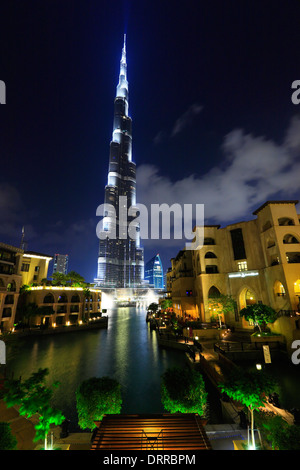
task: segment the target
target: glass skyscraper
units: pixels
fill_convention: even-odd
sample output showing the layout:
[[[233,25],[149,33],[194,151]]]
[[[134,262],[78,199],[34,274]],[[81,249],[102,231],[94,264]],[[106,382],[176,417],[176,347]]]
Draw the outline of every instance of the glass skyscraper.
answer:
[[[128,225],[135,220],[136,213],[132,210],[136,203],[136,165],[132,160],[132,121],[128,114],[128,91],[126,49],[126,34],[124,40],[120,65],[119,81],[117,86],[114,104],[114,115],[112,139],[110,146],[108,177],[105,193],[104,202],[114,209],[112,214],[111,210],[105,211],[103,222],[104,231],[107,230],[108,236],[99,242],[98,268],[96,283],[100,286],[118,288],[138,287],[143,284],[144,276],[144,254],[140,244],[139,226],[136,230],[135,237],[128,237]],[[131,215],[126,217],[125,226],[120,217],[121,210],[127,215],[129,207]],[[116,236],[111,236],[112,228]]]
[[[147,262],[145,268],[145,281],[148,281],[150,287],[154,287],[156,289],[163,289],[164,287],[164,276],[162,262],[160,257],[158,253],[157,255]]]

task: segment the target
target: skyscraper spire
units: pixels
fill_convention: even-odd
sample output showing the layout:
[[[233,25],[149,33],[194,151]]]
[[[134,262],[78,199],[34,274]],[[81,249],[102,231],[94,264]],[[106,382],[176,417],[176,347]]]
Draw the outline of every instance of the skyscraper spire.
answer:
[[[128,114],[128,91],[126,49],[126,36],[125,33],[120,64],[120,71],[114,104],[114,114],[112,140],[110,144],[110,152],[107,184],[105,188],[105,204],[112,206],[117,216],[116,221],[109,214],[105,217],[106,228],[116,226],[116,237],[108,236],[100,240],[98,262],[97,284],[106,287],[136,287],[142,285],[144,278],[144,262],[143,249],[140,245],[140,237],[138,232],[135,239],[131,239],[128,234],[128,226],[133,220],[134,216],[128,216],[127,224],[125,228],[119,217],[120,206],[125,210],[136,205],[136,165],[132,160],[132,121]]]
[[[128,109],[128,89],[127,72],[126,51],[126,34],[124,34],[124,41],[122,50],[122,54],[121,58],[120,65],[119,84],[118,82],[116,97],[121,97],[126,98],[127,102],[126,104]]]

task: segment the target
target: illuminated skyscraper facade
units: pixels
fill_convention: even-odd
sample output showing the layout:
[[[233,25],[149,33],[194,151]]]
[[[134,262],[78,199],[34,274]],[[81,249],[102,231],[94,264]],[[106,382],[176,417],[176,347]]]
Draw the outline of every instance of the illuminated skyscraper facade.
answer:
[[[164,276],[162,262],[160,257],[158,253],[157,255],[147,262],[145,268],[145,280],[148,281],[150,286],[155,288],[156,289],[163,289],[164,287]]]
[[[105,197],[104,202],[114,209],[114,214],[108,210],[103,220],[103,226],[109,235],[104,239],[100,239],[99,248],[97,282],[98,286],[119,288],[138,287],[143,283],[144,273],[144,257],[143,250],[140,246],[139,226],[137,228],[134,237],[128,235],[128,225],[134,221],[136,214],[132,211],[136,203],[136,165],[132,160],[132,121],[128,114],[128,91],[126,49],[126,36],[125,34],[120,65],[120,71],[114,104],[114,116],[112,140],[110,144],[108,179],[105,189]],[[120,218],[121,211],[126,217],[126,222]],[[126,216],[130,207],[131,209],[130,216]],[[112,236],[112,227],[114,228],[115,236]]]

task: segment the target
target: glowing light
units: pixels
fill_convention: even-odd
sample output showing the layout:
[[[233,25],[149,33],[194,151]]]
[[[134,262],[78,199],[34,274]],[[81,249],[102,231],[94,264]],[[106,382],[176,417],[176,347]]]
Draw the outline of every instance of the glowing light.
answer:
[[[231,273],[228,274],[229,278],[236,278],[243,277],[241,278],[252,276],[258,276],[259,274],[259,272],[257,271],[246,271],[248,272]]]

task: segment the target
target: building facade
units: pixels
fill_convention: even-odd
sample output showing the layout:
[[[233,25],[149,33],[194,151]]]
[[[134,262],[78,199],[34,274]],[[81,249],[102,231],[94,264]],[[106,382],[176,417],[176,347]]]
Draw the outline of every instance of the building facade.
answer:
[[[37,324],[46,327],[73,326],[73,325],[85,323],[93,319],[101,316],[101,292],[97,289],[86,289],[78,287],[58,286],[32,286],[27,296],[26,303],[34,303],[40,310],[40,314],[36,316],[32,319],[31,324]]]
[[[0,242],[0,331],[2,332],[12,330],[14,325],[20,289],[22,282],[21,270],[23,253],[24,253],[22,249]]]
[[[228,324],[240,328],[254,328],[238,314],[241,309],[252,303],[262,303],[270,306],[283,318],[290,323],[290,330],[299,329],[300,309],[300,222],[295,206],[299,201],[268,201],[254,212],[255,219],[230,225],[222,228],[218,225],[204,226],[204,244],[196,251],[181,251],[172,261],[172,266],[167,273],[167,286],[168,296],[172,297],[174,310],[180,316],[185,316],[185,312],[190,317],[208,323],[214,314],[210,304],[210,298],[220,294],[230,296],[236,301],[237,307],[222,320]]]
[[[55,254],[54,256],[53,265],[53,273],[61,273],[66,275],[68,271],[68,263],[69,259],[68,255]]]
[[[146,263],[145,268],[145,281],[149,282],[149,286],[154,288],[157,289],[164,289],[164,275],[162,262],[160,257],[158,253]]]
[[[136,217],[136,165],[132,160],[132,121],[128,114],[128,90],[125,35],[120,66],[119,82],[117,86],[116,95],[114,103],[114,116],[112,140],[110,146],[108,180],[105,190],[105,208],[103,216],[102,227],[99,245],[98,268],[96,282],[98,286],[117,288],[139,287],[142,283],[144,278],[144,259],[143,250],[140,245],[139,226],[135,227],[134,234],[128,235],[129,224],[133,224]]]
[[[47,279],[49,264],[52,261],[53,257],[49,255],[32,251],[25,251],[22,256],[22,261],[21,266],[20,273],[22,277],[22,285],[40,284],[45,280]]]
[[[102,298],[100,289],[92,288],[48,285],[47,279],[49,263],[53,258],[45,254],[32,251],[28,251],[0,242],[0,333],[13,331],[17,323],[23,323],[27,305],[33,305],[39,309],[38,313],[27,319],[30,326],[41,325],[45,327],[53,327],[66,326],[84,323],[100,317],[102,312]],[[22,287],[26,287],[24,294]]]

